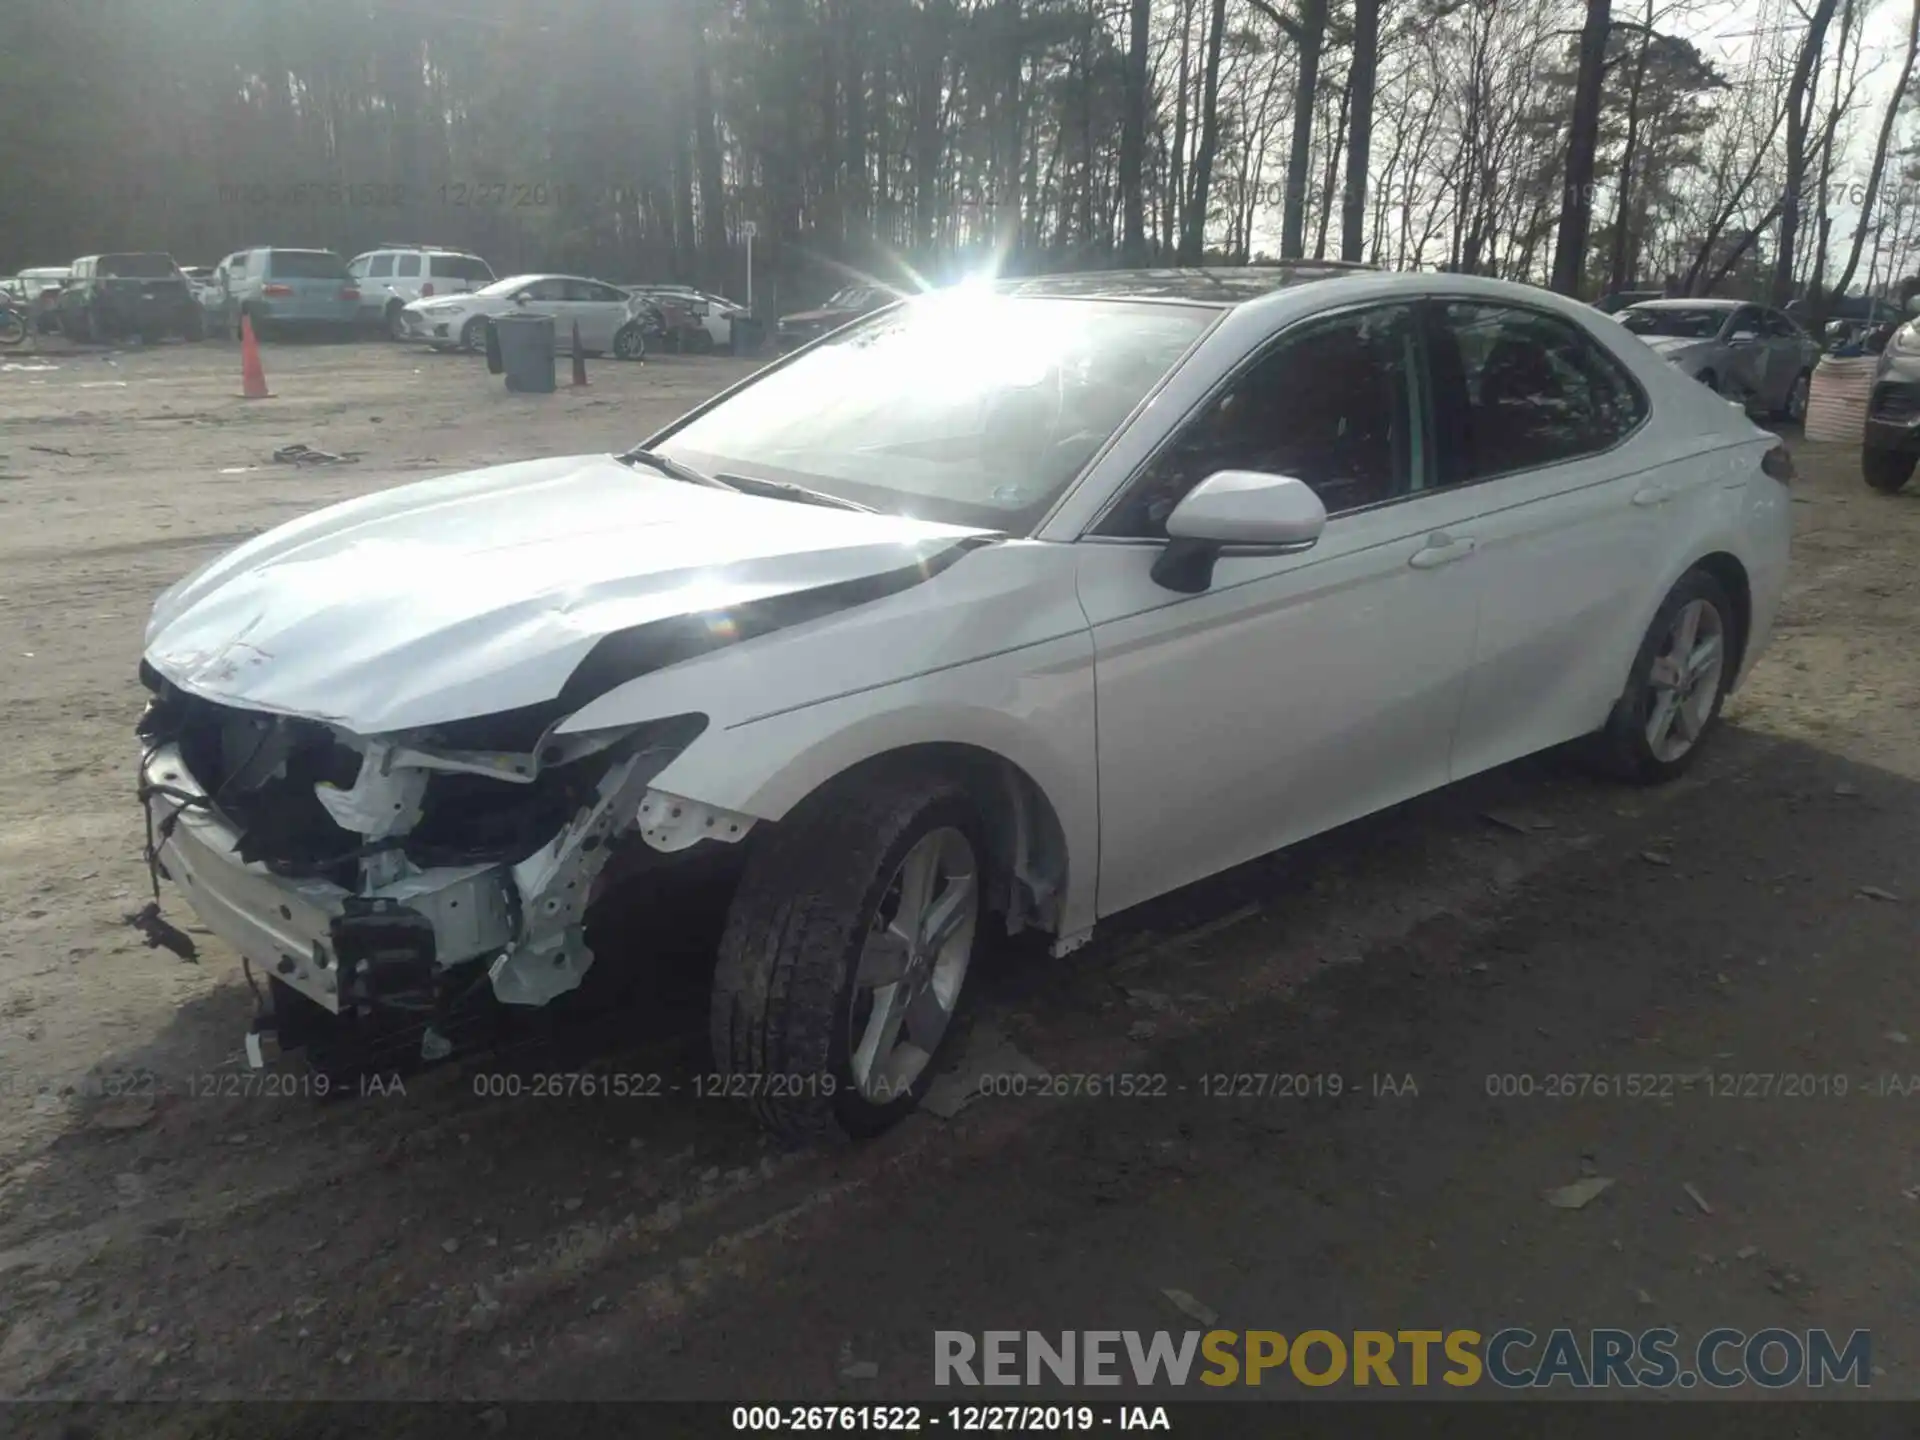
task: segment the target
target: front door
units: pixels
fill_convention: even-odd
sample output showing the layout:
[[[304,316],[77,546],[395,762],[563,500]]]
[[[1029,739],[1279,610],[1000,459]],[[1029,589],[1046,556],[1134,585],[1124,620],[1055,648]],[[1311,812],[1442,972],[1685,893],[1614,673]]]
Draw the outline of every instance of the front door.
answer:
[[[1474,634],[1477,577],[1471,499],[1434,486],[1425,371],[1414,309],[1388,305],[1315,320],[1286,332],[1193,415],[1079,544],[1078,587],[1095,640],[1100,821],[1099,913],[1104,915],[1444,783]],[[1149,575],[1174,504],[1205,476],[1228,467],[1291,475],[1314,486],[1331,518],[1314,548],[1292,556],[1219,558],[1210,588],[1194,596],[1162,589]]]

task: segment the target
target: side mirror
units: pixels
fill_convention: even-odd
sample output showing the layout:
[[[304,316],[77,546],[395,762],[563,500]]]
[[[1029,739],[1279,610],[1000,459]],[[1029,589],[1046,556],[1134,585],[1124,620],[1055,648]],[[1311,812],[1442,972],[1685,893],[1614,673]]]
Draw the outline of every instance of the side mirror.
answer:
[[[1157,584],[1184,593],[1198,593],[1210,587],[1215,562],[1220,556],[1283,555],[1310,549],[1322,535],[1328,517],[1322,501],[1309,486],[1296,478],[1253,471],[1223,470],[1208,477],[1183,498],[1166,521],[1169,540],[1150,572]]]
[[[519,305],[525,305],[530,303],[530,295],[525,291],[514,294],[514,302]]]

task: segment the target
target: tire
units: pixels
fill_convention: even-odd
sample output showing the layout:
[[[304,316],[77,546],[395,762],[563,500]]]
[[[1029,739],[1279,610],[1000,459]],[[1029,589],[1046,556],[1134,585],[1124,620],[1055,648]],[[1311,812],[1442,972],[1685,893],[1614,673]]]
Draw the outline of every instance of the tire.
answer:
[[[0,308],[0,346],[11,347],[24,343],[28,335],[28,328],[23,318],[10,308]]]
[[[1811,372],[1804,370],[1798,374],[1790,387],[1783,407],[1776,413],[1775,418],[1797,424],[1804,424],[1810,393]]]
[[[1907,482],[1914,472],[1917,456],[1911,452],[1867,447],[1862,450],[1862,465],[1863,477],[1871,488],[1886,494],[1897,493]]]
[[[487,321],[486,316],[474,316],[462,325],[459,335],[459,344],[462,351],[468,353],[485,353],[485,328]]]
[[[1636,655],[1625,691],[1616,703],[1605,727],[1592,740],[1591,755],[1600,769],[1620,779],[1648,784],[1669,782],[1689,768],[1712,735],[1733,679],[1744,636],[1741,619],[1722,583],[1706,570],[1694,569],[1680,579],[1661,604]],[[1692,653],[1698,657],[1707,638],[1718,639],[1717,654],[1711,665],[1697,669],[1691,682],[1673,673],[1668,664],[1684,615],[1692,609],[1695,620]],[[1661,711],[1663,698],[1674,691],[1673,678],[1682,682],[1669,712]],[[1657,723],[1664,712],[1672,716],[1664,729]]]
[[[755,1117],[774,1133],[796,1140],[857,1139],[879,1134],[913,1110],[934,1080],[978,943],[986,856],[975,808],[958,781],[936,773],[875,771],[814,796],[757,841],[736,891],[719,950],[709,1016],[716,1068],[745,1086]],[[935,855],[921,913],[929,916],[953,899],[953,925],[925,961],[886,942],[877,922],[898,919],[905,862]],[[874,1038],[877,1006],[909,992],[916,996],[893,1031],[900,1048],[879,1052],[869,1046],[862,1084],[859,1049]],[[905,966],[905,979],[861,986],[863,961]]]
[[[403,304],[397,300],[389,303],[385,312],[384,321],[387,338],[398,343],[404,339]]]
[[[1709,369],[1701,372],[1696,378],[1704,387],[1719,394],[1718,380],[1715,372]]]
[[[690,353],[704,355],[712,353],[715,348],[715,343],[711,334],[702,327],[688,332],[686,347]]]
[[[180,327],[180,334],[182,339],[189,342],[198,342],[204,340],[206,333],[205,318],[203,313],[197,311],[185,317]]]
[[[644,332],[638,324],[630,322],[621,327],[616,333],[613,340],[613,355],[620,360],[644,360],[646,353],[646,344]]]

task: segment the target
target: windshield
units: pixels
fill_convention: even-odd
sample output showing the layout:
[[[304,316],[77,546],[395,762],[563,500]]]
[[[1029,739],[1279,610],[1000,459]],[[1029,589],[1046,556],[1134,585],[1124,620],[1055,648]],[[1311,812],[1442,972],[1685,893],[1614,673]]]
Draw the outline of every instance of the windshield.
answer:
[[[1030,529],[1135,407],[1221,313],[1211,307],[947,292],[910,301],[783,365],[680,428],[654,449],[710,475],[788,481],[893,513],[1014,533]]]
[[[298,250],[274,250],[270,254],[269,273],[275,278],[286,279],[345,280],[349,278],[345,263],[338,255],[331,252]]]
[[[1620,313],[1619,321],[1633,333],[1643,336],[1684,338],[1711,338],[1719,333],[1729,314],[1725,309],[1665,307],[1655,308],[1632,307]]]
[[[477,296],[509,296],[536,282],[541,277],[533,276],[513,276],[493,282],[473,292]]]
[[[163,253],[139,253],[135,254],[105,255],[99,258],[97,272],[101,277],[136,278],[173,278],[177,271],[170,257]]]

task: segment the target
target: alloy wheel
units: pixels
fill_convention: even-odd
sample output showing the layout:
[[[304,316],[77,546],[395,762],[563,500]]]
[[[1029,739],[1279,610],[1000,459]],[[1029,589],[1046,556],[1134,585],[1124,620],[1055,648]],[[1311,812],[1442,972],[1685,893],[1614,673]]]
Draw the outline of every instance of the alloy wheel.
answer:
[[[972,845],[958,828],[943,827],[930,832],[912,846],[887,885],[859,955],[847,1018],[847,1040],[852,1078],[863,1099],[884,1105],[910,1092],[930,1062],[950,1024],[970,962],[979,913],[979,870]]]
[[[1725,661],[1725,626],[1718,609],[1706,599],[1693,599],[1676,611],[1661,652],[1655,659],[1648,676],[1646,735],[1648,746],[1659,761],[1670,764],[1685,756],[1696,744],[1712,716],[1718,698]]]

